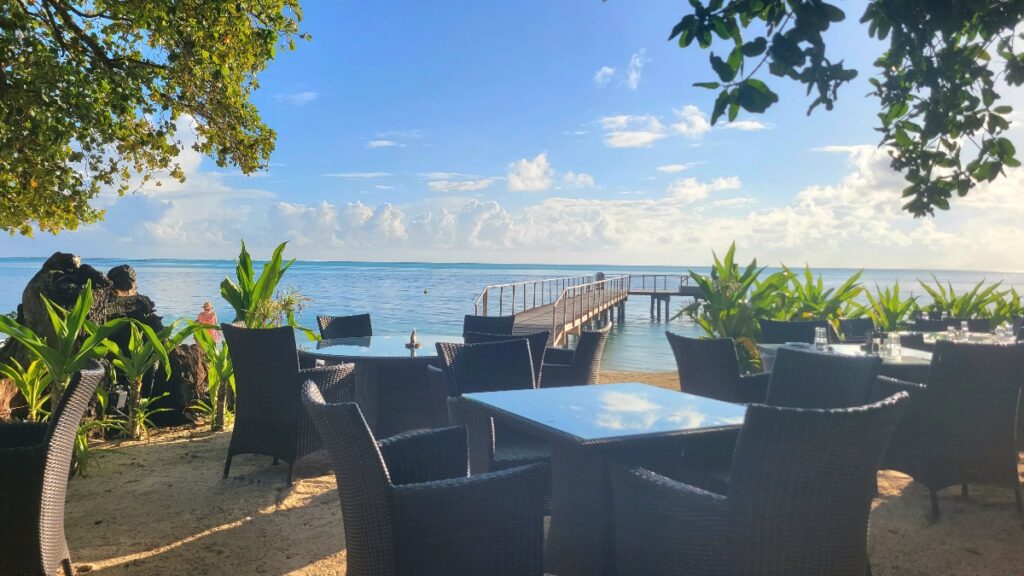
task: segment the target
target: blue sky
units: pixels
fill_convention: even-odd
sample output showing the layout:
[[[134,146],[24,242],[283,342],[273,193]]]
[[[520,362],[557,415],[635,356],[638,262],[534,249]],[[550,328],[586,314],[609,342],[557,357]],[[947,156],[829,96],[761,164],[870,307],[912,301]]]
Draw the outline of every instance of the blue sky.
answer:
[[[155,257],[232,257],[242,236],[259,251],[287,239],[294,257],[331,260],[400,260],[702,265],[735,238],[744,256],[757,256],[763,261],[836,266],[1024,269],[1024,233],[1015,227],[1024,215],[1019,174],[979,191],[936,220],[915,220],[899,211],[900,176],[888,170],[885,154],[875,148],[875,100],[866,97],[873,58],[882,50],[858,23],[863,2],[841,2],[849,20],[828,33],[830,54],[861,70],[860,78],[843,89],[836,111],[805,114],[809,100],[799,85],[769,77],[782,102],[765,114],[743,116],[733,127],[706,124],[715,93],[691,86],[693,82],[713,79],[705,51],[680,48],[665,38],[688,7],[681,1],[522,0],[517,2],[306,1],[302,28],[313,37],[271,63],[253,100],[279,137],[269,170],[250,177],[221,168],[191,152],[181,154],[188,182],[147,188],[128,198],[101,198],[108,211],[107,222],[55,237],[0,238],[0,256],[44,255],[58,249],[90,256]],[[1010,101],[1024,101],[1018,93],[1006,93]]]

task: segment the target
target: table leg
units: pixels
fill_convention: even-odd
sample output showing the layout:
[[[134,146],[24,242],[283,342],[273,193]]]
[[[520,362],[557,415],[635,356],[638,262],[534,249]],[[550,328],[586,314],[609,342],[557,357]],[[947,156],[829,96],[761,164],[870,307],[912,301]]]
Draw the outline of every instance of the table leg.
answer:
[[[355,368],[355,399],[368,425],[375,435],[379,433],[378,426],[378,367],[372,362],[357,362]]]
[[[545,568],[548,573],[564,576],[610,576],[615,574],[613,525],[610,482],[608,477],[606,459],[599,451],[566,442],[551,441],[552,504],[551,517],[545,553]]]

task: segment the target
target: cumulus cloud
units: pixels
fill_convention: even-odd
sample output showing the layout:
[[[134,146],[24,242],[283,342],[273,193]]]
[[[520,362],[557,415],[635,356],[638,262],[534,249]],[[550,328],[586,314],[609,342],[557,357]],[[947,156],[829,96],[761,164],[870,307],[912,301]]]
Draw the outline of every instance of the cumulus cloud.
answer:
[[[644,49],[631,56],[626,75],[626,84],[631,90],[635,91],[637,90],[642,77],[642,71],[646,60],[644,58]]]
[[[682,109],[674,110],[679,120],[672,125],[673,130],[678,134],[688,138],[695,139],[699,138],[712,129],[707,116],[707,115],[694,105],[686,105]]]
[[[303,106],[319,98],[320,94],[314,91],[298,91],[300,92],[286,93],[279,93],[274,95],[275,101],[285,103],[296,106]]]
[[[669,197],[678,199],[688,203],[692,203],[707,198],[711,192],[726,190],[733,190],[741,187],[741,183],[738,177],[734,176],[722,178],[717,178],[709,182],[701,182],[694,178],[679,179],[669,185],[666,192]]]
[[[658,141],[666,137],[666,131],[664,126],[654,115],[619,115],[602,117],[599,121],[602,128],[606,131],[604,141],[607,146],[613,148],[636,148],[649,147]]]
[[[509,164],[508,169],[508,189],[512,191],[540,191],[550,188],[554,171],[549,162],[546,153],[540,153],[532,161],[525,158]]]
[[[608,66],[603,66],[594,74],[593,80],[595,83],[601,86],[607,85],[615,75],[615,69]]]
[[[493,177],[484,179],[456,180],[445,179],[428,181],[427,185],[431,190],[448,193],[453,192],[462,192],[483,190],[491,186],[494,181]]]
[[[574,188],[592,188],[596,185],[594,179],[590,174],[584,173],[577,173],[570,171],[564,175],[563,180],[566,186]]]

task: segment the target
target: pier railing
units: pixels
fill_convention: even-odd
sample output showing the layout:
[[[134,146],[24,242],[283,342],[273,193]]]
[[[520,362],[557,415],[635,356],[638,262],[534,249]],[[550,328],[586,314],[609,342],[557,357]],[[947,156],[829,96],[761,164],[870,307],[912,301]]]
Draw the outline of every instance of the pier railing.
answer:
[[[568,287],[563,290],[554,304],[552,312],[552,336],[556,342],[560,341],[561,330],[571,323],[584,320],[587,316],[604,309],[609,304],[621,301],[628,296],[630,284],[630,276],[624,275],[610,277]]]
[[[595,279],[595,275],[581,275],[556,278],[529,280],[514,283],[487,285],[474,302],[474,314],[484,316],[495,315],[499,316],[512,315],[522,311],[556,302],[565,290],[592,283]]]
[[[633,292],[656,293],[662,293],[675,294],[680,292],[680,288],[689,285],[690,276],[683,274],[649,274],[645,275],[629,275],[629,290]]]

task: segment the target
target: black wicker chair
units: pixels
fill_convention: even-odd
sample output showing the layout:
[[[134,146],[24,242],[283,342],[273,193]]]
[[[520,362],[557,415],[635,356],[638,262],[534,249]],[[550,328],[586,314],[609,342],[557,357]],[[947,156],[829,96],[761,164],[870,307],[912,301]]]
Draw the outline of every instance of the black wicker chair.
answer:
[[[66,492],[77,429],[105,373],[97,363],[75,374],[48,423],[0,423],[0,574],[7,576],[72,576],[72,567],[64,530],[64,512]]]
[[[463,336],[468,332],[474,332],[492,334],[512,334],[515,322],[515,316],[487,316],[465,315],[463,325]]]
[[[583,330],[575,349],[548,348],[545,357],[545,363],[542,370],[544,387],[553,387],[598,384],[600,375],[600,365],[605,345],[611,329],[611,323],[606,323],[603,327],[593,330]]]
[[[914,323],[914,330],[918,332],[939,332],[946,331],[950,326],[959,330],[964,320],[956,318],[938,319],[933,319],[917,318]],[[975,319],[967,319],[968,329],[973,332],[987,332],[991,331],[991,323],[990,319],[984,318],[977,318]]]
[[[528,389],[535,388],[529,342],[523,338],[496,342],[475,344],[435,343],[448,386],[448,398],[456,398],[465,393]],[[512,427],[494,423],[492,419],[463,408],[460,403],[449,402],[449,423],[453,425],[467,425],[470,430],[470,446],[471,468],[474,472],[509,468],[528,463],[547,461],[550,456],[550,448],[546,442]]]
[[[938,341],[935,346],[927,386],[880,377],[876,386],[876,397],[896,391],[911,392],[911,402],[886,456],[884,467],[906,473],[929,489],[933,515],[939,516],[938,490],[959,484],[966,497],[969,482],[986,483],[1014,488],[1018,512],[1024,513],[1024,505],[1017,467],[1018,449],[1015,429],[1018,417],[1020,391],[1024,383],[1024,344],[1006,345],[988,345]]]
[[[734,340],[730,338],[714,339],[701,339],[685,337],[666,330],[665,334],[674,355],[679,377],[681,391],[688,393],[730,402],[744,403],[763,402],[766,396],[770,375],[766,373],[741,375]]]
[[[540,576],[542,572],[544,497],[547,474],[545,464],[535,464],[482,475],[469,476],[465,428],[458,427],[406,433],[376,442],[356,403],[327,404],[312,381],[305,383],[303,401],[321,435],[334,469],[342,509],[349,576],[475,576],[483,574],[505,576]]]
[[[465,332],[464,337],[464,343],[471,344],[498,342],[513,339],[525,339],[529,344],[536,386],[540,386],[544,358],[550,338],[550,331],[541,331],[532,333],[507,335],[509,334],[494,334],[474,332]]]
[[[710,575],[862,576],[870,573],[867,545],[869,515],[878,467],[889,439],[903,411],[906,395],[900,394],[875,404],[848,409],[808,410],[750,405],[736,447],[727,497],[684,484],[639,467],[613,467],[617,574],[653,576]]]
[[[868,316],[862,318],[840,319],[839,322],[843,341],[847,343],[864,343],[866,340],[866,334],[875,330],[874,320]]]
[[[1013,315],[1011,325],[1011,333],[1015,335],[1020,335],[1024,329],[1024,316],[1018,315]]]
[[[273,457],[275,465],[279,459],[288,462],[288,485],[292,483],[294,463],[321,448],[320,438],[301,403],[301,383],[308,379],[313,380],[333,402],[353,400],[355,391],[354,364],[339,364],[300,369],[294,331],[291,327],[260,329],[246,329],[222,323],[222,328],[232,361],[236,380],[235,420],[223,475],[228,477],[233,456],[240,454],[260,454]]]
[[[831,324],[826,321],[782,321],[761,319],[759,323],[761,331],[761,343],[768,344],[782,344],[790,342],[801,342],[813,344],[816,328],[822,327],[826,328],[829,343],[839,343],[839,338]]]
[[[323,339],[331,339],[355,337],[363,337],[372,336],[372,327],[371,316],[368,314],[351,315],[347,316],[317,316],[317,323],[319,328],[320,334]]]
[[[902,334],[900,340],[901,347],[924,351],[932,351],[934,346],[930,343],[926,343],[924,340],[924,334],[919,332]]]
[[[828,409],[847,408],[862,405],[869,401],[881,364],[881,358],[877,356],[848,356],[782,347],[778,351],[769,383],[766,404],[771,406],[810,409]]]

